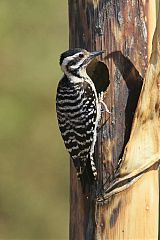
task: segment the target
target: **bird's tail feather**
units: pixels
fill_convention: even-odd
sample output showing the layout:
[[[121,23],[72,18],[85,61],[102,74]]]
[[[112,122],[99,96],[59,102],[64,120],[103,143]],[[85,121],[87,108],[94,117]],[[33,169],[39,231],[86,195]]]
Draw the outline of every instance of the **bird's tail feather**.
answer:
[[[79,176],[81,183],[82,188],[82,192],[87,195],[91,193],[95,187],[96,182],[95,180],[95,176],[93,174],[91,163],[92,162],[87,161],[86,165],[83,172]]]

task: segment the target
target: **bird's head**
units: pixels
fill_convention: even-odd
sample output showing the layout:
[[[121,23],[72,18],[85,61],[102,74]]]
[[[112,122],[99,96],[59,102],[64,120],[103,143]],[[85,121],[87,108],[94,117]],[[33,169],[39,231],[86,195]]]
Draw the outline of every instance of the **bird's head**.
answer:
[[[62,70],[68,77],[73,75],[73,76],[82,78],[86,72],[87,65],[97,56],[102,54],[105,51],[88,52],[87,50],[78,48],[74,48],[76,49],[71,49],[61,54],[60,61],[60,65]]]

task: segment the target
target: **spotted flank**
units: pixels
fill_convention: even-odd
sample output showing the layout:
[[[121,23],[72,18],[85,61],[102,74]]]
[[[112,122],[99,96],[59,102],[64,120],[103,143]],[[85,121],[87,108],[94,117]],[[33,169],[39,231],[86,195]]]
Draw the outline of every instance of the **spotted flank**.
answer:
[[[93,159],[91,159],[91,166],[93,174],[93,175],[96,181],[97,176],[97,172],[95,164]]]

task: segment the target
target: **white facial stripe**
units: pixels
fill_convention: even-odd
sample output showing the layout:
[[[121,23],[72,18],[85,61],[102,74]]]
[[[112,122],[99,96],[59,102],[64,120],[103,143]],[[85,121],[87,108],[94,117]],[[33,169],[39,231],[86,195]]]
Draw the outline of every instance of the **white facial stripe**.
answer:
[[[84,52],[83,51],[79,52],[71,56],[65,58],[62,63],[61,66],[62,71],[68,76],[68,77],[73,76],[71,72],[70,72],[71,71],[73,71],[77,69],[78,71],[79,69],[79,73],[77,74],[81,75],[82,72],[83,77],[86,73],[86,71],[84,71],[85,69],[80,67],[82,64],[83,66],[83,63],[88,56],[84,56],[84,58],[82,59],[79,58],[78,62],[74,65],[72,65],[69,67],[70,69],[70,71],[66,68],[66,67],[70,61],[72,61],[80,56],[78,55],[80,54],[84,54]]]
[[[79,52],[71,56],[67,57],[63,60],[62,65],[66,66],[68,63],[69,62],[72,60],[73,60],[79,56],[79,54],[83,54],[83,52]]]
[[[84,60],[84,57],[81,61],[77,62],[77,64],[70,67],[72,70],[77,69],[79,68],[86,58]]]

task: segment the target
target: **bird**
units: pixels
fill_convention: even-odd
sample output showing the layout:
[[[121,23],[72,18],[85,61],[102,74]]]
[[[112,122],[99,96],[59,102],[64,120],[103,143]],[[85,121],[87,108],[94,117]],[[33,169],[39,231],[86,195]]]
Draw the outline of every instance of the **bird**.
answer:
[[[94,158],[94,154],[97,137],[97,130],[98,124],[101,118],[102,105],[106,109],[104,110],[110,113],[106,105],[103,101],[103,91],[98,95],[96,91],[96,88],[92,80],[88,75],[86,70],[88,65],[92,60],[98,56],[103,54],[105,51],[98,51],[90,52],[84,49],[78,48],[70,49],[61,54],[59,63],[62,70],[64,74],[58,84],[56,98],[56,110],[59,128],[66,147],[68,151],[76,169],[78,178],[81,180],[81,184],[85,186],[86,182],[92,183],[97,180],[97,171],[96,164]]]

